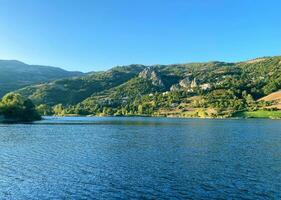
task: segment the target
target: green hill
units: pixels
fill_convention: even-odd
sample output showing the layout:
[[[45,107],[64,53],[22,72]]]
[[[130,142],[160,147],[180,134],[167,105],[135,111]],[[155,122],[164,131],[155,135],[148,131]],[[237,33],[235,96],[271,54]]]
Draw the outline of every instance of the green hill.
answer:
[[[75,104],[80,102],[94,93],[100,92],[115,87],[124,83],[134,77],[145,68],[141,65],[130,65],[132,66],[121,67],[117,67],[112,69],[105,72],[97,72],[86,75],[88,76],[65,79],[57,80],[52,82],[26,87],[17,91],[21,94],[29,98],[37,104],[43,104],[54,105],[60,103],[66,105]]]
[[[57,114],[82,114],[105,115],[146,115],[169,116],[215,117],[226,117],[231,116],[238,112],[250,111],[267,108],[270,102],[256,101],[260,98],[280,89],[281,89],[281,57],[266,57],[238,63],[214,62],[147,66],[141,65],[134,65],[119,67],[103,72],[96,72],[80,78],[68,78],[47,83],[26,87],[17,91],[21,94],[29,98],[38,105],[43,104],[50,108],[52,106],[57,105],[53,111]]]
[[[0,97],[2,97],[5,93],[30,85],[34,84],[62,78],[77,76],[80,76],[84,74],[80,72],[70,72],[59,68],[46,66],[33,65],[29,65],[19,61],[13,60],[0,60]]]

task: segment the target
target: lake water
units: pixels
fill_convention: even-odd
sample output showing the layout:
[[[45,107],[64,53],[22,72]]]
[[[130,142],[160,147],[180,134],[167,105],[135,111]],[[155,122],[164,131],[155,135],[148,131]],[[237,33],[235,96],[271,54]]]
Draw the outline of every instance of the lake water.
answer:
[[[50,118],[34,124],[0,125],[0,199],[227,199],[281,199],[281,120],[223,120],[189,119],[145,118],[85,118],[79,117],[77,118]]]

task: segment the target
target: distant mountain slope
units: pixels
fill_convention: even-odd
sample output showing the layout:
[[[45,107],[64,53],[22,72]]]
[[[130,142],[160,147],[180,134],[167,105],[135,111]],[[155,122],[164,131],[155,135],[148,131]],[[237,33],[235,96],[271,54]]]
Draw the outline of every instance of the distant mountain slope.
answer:
[[[5,93],[30,85],[34,84],[58,79],[84,75],[80,72],[71,72],[55,67],[44,66],[36,65],[29,65],[19,61],[13,60],[0,60],[0,97],[2,97]]]
[[[176,84],[187,75],[193,72],[193,75],[189,77],[192,78],[201,74],[203,76],[208,72],[221,67],[232,65],[227,63],[219,62],[210,62],[206,63],[195,63],[171,65],[156,65],[152,66],[136,65],[122,66],[116,67],[104,72],[98,72],[90,74],[81,78],[70,78],[32,86],[23,88],[17,91],[18,92],[34,101],[37,104],[44,104],[53,105],[61,103],[61,104],[66,105],[76,104],[90,97],[98,95],[104,96],[106,98],[117,98],[118,95],[125,96],[129,93],[131,97],[138,92],[136,90],[141,91],[141,94],[147,94],[148,92],[165,91],[169,90],[172,85]],[[204,81],[204,77],[201,81],[200,82]],[[159,83],[156,88],[156,83]]]
[[[198,116],[205,116],[204,112],[209,112],[207,116],[229,116],[235,112],[240,111],[255,109],[266,106],[264,103],[256,100],[281,89],[281,56],[274,57],[266,57],[238,63],[214,62],[148,66],[140,65],[133,65],[111,68],[113,69],[103,72],[97,72],[78,78],[67,78],[37,85],[29,86],[16,91],[32,100],[36,105],[45,104],[51,106],[61,104],[65,108],[63,113],[74,114],[88,114],[125,115],[130,114],[165,115],[165,113],[181,113],[202,109],[206,111],[195,114]]]
[[[23,88],[17,91],[23,95],[30,98],[37,104],[42,104],[54,105],[60,103],[67,105],[68,104],[75,104],[80,102],[94,93],[100,92],[117,86],[122,84],[126,82],[137,75],[141,71],[145,68],[141,65],[131,65],[124,67],[117,67],[112,69],[105,72],[98,72],[89,74],[83,77],[72,78],[57,80],[52,82],[31,86]]]

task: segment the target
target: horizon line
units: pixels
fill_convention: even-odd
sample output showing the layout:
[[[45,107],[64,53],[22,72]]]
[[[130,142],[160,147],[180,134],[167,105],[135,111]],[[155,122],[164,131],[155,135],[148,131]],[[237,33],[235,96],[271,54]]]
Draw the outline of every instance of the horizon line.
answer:
[[[58,68],[62,69],[66,71],[73,72],[81,72],[85,73],[98,72],[107,71],[112,69],[116,67],[122,67],[134,65],[152,66],[167,65],[182,65],[186,64],[205,63],[217,62],[226,63],[238,63],[245,62],[249,61],[263,58],[267,58],[280,57],[281,55],[281,54],[277,54],[279,55],[263,56],[261,56],[252,58],[244,59],[233,61],[228,60],[230,61],[217,60],[199,61],[181,62],[170,63],[160,64],[161,63],[153,64],[143,64],[139,63],[123,64],[118,64],[110,66],[110,67],[103,70],[99,70],[95,71],[94,70],[90,71],[69,70],[66,68],[70,68],[72,67],[60,66],[49,64],[32,64],[29,62],[16,59],[4,59],[0,58],[0,61],[12,61],[17,62],[28,65],[32,66],[36,66],[49,67]]]

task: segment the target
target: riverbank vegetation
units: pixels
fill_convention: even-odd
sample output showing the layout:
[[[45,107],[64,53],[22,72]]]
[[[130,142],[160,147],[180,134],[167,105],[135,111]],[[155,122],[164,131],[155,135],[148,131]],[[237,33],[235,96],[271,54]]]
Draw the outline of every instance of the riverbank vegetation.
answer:
[[[15,93],[9,93],[4,96],[0,102],[0,122],[30,122],[41,119],[41,117],[38,112],[37,112],[33,103],[29,99],[25,98],[19,94]]]

